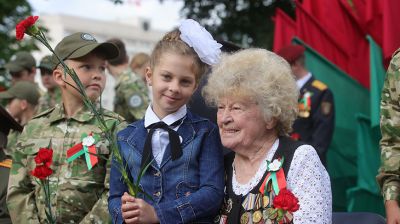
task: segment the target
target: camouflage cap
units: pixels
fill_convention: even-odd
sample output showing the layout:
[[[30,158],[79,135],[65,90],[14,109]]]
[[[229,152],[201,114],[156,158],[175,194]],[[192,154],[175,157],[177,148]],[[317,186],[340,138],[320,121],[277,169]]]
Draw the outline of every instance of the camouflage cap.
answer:
[[[51,55],[46,55],[48,56],[44,56],[41,60],[39,65],[38,68],[41,68],[49,70],[54,70],[52,69],[56,66],[52,63],[51,59]]]
[[[55,49],[55,53],[59,56],[61,60],[80,58],[88,54],[94,50],[99,49],[103,53],[107,60],[115,58],[119,55],[119,50],[114,44],[107,42],[102,43],[98,43],[96,39],[90,34],[81,32],[78,32],[63,38],[58,44]],[[54,65],[53,69],[59,64],[57,59],[53,53],[51,60]]]
[[[31,82],[27,81],[18,81],[18,82],[14,84],[11,88],[6,91],[2,92],[0,92],[0,99],[11,99],[15,98],[20,99],[24,99],[28,101],[29,103],[33,105],[37,105],[40,97],[40,94],[37,85]]]
[[[27,69],[31,69],[31,68],[36,66],[36,62],[34,58],[29,52],[21,51],[19,52],[18,52],[13,56],[12,56],[10,61],[7,63],[6,63],[4,67],[13,73],[23,71],[21,70]]]

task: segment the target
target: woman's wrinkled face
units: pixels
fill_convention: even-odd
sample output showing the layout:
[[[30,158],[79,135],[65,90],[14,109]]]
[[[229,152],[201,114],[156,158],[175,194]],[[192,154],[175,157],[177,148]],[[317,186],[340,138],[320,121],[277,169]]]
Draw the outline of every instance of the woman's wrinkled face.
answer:
[[[230,149],[235,152],[242,151],[263,145],[265,138],[270,132],[267,128],[268,125],[264,118],[259,105],[252,100],[245,97],[241,98],[231,96],[227,96],[221,98],[218,104],[217,122],[218,124],[222,143],[225,147]]]

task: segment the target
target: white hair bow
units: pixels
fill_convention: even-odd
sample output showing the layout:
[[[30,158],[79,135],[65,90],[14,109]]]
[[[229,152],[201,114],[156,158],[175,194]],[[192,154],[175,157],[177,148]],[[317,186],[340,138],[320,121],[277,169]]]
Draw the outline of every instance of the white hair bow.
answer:
[[[180,38],[191,47],[193,48],[201,60],[205,63],[209,65],[214,65],[218,63],[220,59],[221,49],[222,45],[213,39],[212,35],[203,27],[199,23],[194,20],[190,19],[186,19],[180,25],[179,29],[181,33]]]

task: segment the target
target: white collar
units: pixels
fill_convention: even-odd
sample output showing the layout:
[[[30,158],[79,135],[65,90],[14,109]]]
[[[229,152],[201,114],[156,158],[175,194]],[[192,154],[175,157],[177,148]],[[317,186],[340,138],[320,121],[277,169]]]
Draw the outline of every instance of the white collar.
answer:
[[[296,82],[298,89],[301,89],[305,84],[312,76],[313,75],[309,72],[308,74],[301,78],[297,80],[296,81]]]
[[[154,112],[152,109],[151,105],[149,105],[146,111],[144,119],[144,125],[146,129],[149,125],[162,121],[168,125],[170,125],[177,121],[185,116],[187,112],[187,108],[186,105],[184,105],[175,112],[167,115],[161,121],[159,118]]]

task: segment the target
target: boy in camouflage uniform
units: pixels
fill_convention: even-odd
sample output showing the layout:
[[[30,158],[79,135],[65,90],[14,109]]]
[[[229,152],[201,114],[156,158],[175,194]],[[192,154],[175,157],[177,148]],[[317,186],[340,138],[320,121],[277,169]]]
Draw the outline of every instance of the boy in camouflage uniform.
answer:
[[[382,138],[380,142],[381,150],[381,165],[377,179],[382,191],[385,204],[387,219],[387,223],[400,223],[400,211],[399,207],[400,195],[400,108],[399,104],[400,100],[400,48],[394,54],[390,63],[386,76],[386,78],[382,92],[381,107],[381,128]]]
[[[132,71],[129,66],[129,62],[124,43],[118,39],[111,39],[107,41],[113,43],[119,48],[120,54],[117,58],[108,61],[107,68],[111,75],[112,75],[117,79],[117,83],[115,89],[116,94],[114,104],[114,111],[125,118],[127,122],[131,123],[135,121],[143,118],[146,110],[149,104],[149,100],[148,89],[144,81],[142,80],[141,76],[133,72]]]
[[[37,107],[40,94],[37,88],[36,84],[28,81],[18,81],[10,88],[6,91],[0,93],[0,99],[3,99],[7,101],[7,105],[6,107],[11,116],[23,127],[31,120],[36,113],[36,109]],[[8,136],[8,141],[7,148],[5,152],[8,156],[13,157],[14,155],[15,147],[20,134],[21,133],[11,130]]]
[[[109,215],[107,209],[107,196],[109,189],[110,152],[109,145],[99,127],[99,123],[92,113],[84,105],[82,97],[76,89],[76,85],[69,75],[65,75],[62,67],[58,64],[53,71],[53,77],[61,89],[63,103],[38,115],[26,125],[17,144],[18,151],[15,156],[11,170],[7,201],[13,223],[44,223],[46,218],[43,188],[38,184],[30,173],[36,166],[34,158],[40,148],[45,148],[49,146],[53,149],[53,162],[51,166],[53,173],[50,177],[51,204],[53,213],[56,217],[58,223],[109,223]],[[75,70],[85,89],[87,95],[93,103],[98,99],[105,85],[105,72],[106,60],[118,56],[118,50],[114,44],[108,43],[99,43],[88,33],[76,33],[64,38],[55,49],[56,54],[71,68]],[[72,147],[81,144],[83,135],[92,133],[96,140],[91,146],[95,146],[98,157],[98,162],[90,171],[83,154],[71,162],[67,162],[66,152]],[[114,133],[125,126],[121,117],[112,112],[104,110],[103,116],[107,126]],[[56,64],[54,54],[51,61]]]
[[[38,67],[40,70],[41,79],[43,86],[48,90],[40,97],[39,102],[38,108],[37,110],[39,113],[51,108],[55,106],[56,103],[60,103],[61,101],[61,92],[52,76],[53,68],[50,55],[43,57]]]

